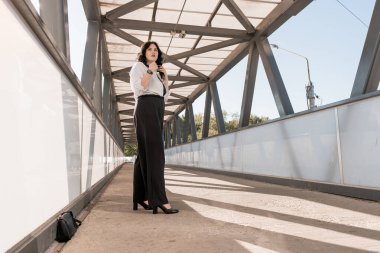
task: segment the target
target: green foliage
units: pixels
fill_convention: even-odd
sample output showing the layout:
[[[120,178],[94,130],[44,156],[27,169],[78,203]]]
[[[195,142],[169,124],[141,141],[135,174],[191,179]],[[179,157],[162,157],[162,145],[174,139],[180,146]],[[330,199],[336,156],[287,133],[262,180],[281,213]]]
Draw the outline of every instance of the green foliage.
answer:
[[[137,155],[138,151],[137,150],[137,145],[135,144],[127,144],[124,149],[124,154],[127,156],[132,156]]]
[[[249,119],[249,125],[254,125],[258,124],[263,123],[269,120],[269,117],[262,116],[260,117],[255,115],[251,115]]]
[[[225,111],[223,111],[223,116],[226,132],[237,130],[239,127],[239,123],[240,115],[237,113],[233,113],[229,114]],[[203,118],[203,114],[199,113],[194,115],[195,125],[196,127],[197,139],[202,139]],[[213,136],[218,134],[217,122],[214,114],[210,115],[209,131],[208,136]],[[253,125],[262,123],[268,121],[270,118],[262,116],[260,117],[255,115],[251,115],[249,121],[249,125]],[[181,126],[183,127],[182,131],[184,133],[185,127],[189,127],[188,132],[189,134],[187,138],[189,142],[191,141],[190,124],[185,125],[185,116],[180,116],[179,119],[181,122]]]

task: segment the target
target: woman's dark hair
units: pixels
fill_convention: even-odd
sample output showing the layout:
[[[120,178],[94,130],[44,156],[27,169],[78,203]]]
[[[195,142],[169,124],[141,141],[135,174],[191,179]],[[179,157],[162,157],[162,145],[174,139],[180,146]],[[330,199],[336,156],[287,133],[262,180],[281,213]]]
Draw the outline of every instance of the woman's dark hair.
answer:
[[[158,42],[151,41],[147,41],[149,42],[146,42],[141,46],[141,50],[138,56],[138,61],[142,62],[143,63],[147,66],[148,66],[146,56],[146,52],[152,43],[153,44],[157,47],[158,53],[158,57],[156,61],[156,63],[158,66],[162,66],[163,61],[162,52],[159,47],[157,43]],[[160,72],[159,72],[162,79],[164,78],[164,73]]]

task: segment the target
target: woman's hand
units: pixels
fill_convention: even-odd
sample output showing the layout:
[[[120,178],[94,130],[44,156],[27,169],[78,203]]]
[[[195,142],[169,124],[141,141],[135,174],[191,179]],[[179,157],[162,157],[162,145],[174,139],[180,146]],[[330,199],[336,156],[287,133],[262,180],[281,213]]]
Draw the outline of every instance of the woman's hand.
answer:
[[[161,65],[159,66],[158,67],[158,71],[163,73],[166,79],[167,77],[167,73],[165,68]]]
[[[163,82],[165,86],[167,91],[168,91],[168,77],[166,69],[161,65],[158,67],[158,71],[164,74],[163,81]]]

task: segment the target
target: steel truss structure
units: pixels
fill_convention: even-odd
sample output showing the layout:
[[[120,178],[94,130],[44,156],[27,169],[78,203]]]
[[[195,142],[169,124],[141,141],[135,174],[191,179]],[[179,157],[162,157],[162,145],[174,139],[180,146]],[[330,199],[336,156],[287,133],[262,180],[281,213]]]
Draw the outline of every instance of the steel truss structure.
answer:
[[[67,0],[40,0],[41,8],[41,19],[35,12],[29,1],[11,0],[76,86],[91,108],[108,128],[120,145],[134,143],[136,139],[133,123],[133,110],[135,103],[129,81],[129,73],[143,42],[150,40],[156,41],[163,51],[169,76],[171,95],[166,105],[165,116],[165,143],[167,147],[187,142],[189,134],[192,140],[197,140],[192,104],[202,93],[206,93],[202,134],[202,138],[207,138],[212,104],[214,110],[219,133],[225,132],[223,117],[218,92],[217,81],[248,54],[248,59],[244,90],[241,104],[240,127],[247,126],[251,110],[259,55],[262,60],[280,117],[294,113],[290,100],[268,40],[270,35],[290,18],[304,9],[313,0],[210,0],[206,1],[192,0],[175,1],[167,0],[82,0],[85,13],[88,21],[87,40],[81,82],[79,83],[69,66],[70,61],[68,37]],[[377,90],[380,78],[380,0],[377,0],[352,91],[351,98]],[[178,115],[186,109],[184,126],[182,126]],[[102,86],[102,74],[104,79]]]

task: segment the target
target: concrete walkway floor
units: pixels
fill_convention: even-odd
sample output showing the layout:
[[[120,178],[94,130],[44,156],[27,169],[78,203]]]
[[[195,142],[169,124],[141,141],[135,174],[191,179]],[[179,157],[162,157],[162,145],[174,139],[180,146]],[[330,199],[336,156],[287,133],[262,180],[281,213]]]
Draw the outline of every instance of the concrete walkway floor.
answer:
[[[180,214],[166,215],[161,212],[154,216],[151,211],[140,210],[132,211],[132,181],[133,169],[131,163],[123,167],[104,191],[89,213],[73,239],[63,246],[62,253],[85,253],[154,252],[167,253],[176,252],[261,252],[265,253],[282,252],[346,252],[380,252],[380,203],[371,202],[316,192],[274,185],[221,175],[190,170],[182,170],[166,168],[166,184],[168,197],[174,207],[180,209]]]

